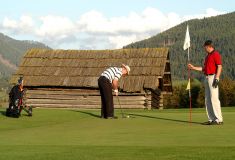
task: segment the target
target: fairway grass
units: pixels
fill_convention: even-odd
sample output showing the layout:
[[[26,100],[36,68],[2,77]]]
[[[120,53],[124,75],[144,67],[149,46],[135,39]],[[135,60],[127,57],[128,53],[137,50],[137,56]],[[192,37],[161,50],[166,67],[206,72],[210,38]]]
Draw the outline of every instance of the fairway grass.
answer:
[[[205,109],[193,109],[192,119],[192,123],[188,123],[189,116],[188,109],[164,110],[125,110],[132,118],[121,118],[120,110],[116,110],[116,115],[120,118],[106,120],[98,118],[100,113],[99,110],[54,109],[34,109],[33,114],[33,118],[23,115],[18,119],[5,117],[4,114],[5,109],[1,108],[0,121],[0,159],[9,160],[17,159],[28,160],[57,160],[62,159],[75,160],[110,160],[148,160],[152,159],[167,160],[235,160],[235,106],[228,108],[222,108],[224,119],[224,125],[216,126],[207,126],[199,124],[206,121],[206,116]]]

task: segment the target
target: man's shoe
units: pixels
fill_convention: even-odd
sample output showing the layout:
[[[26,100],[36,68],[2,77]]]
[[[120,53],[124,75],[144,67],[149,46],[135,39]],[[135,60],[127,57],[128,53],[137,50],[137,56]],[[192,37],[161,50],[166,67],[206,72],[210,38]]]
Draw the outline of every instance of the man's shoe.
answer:
[[[221,122],[217,119],[214,121],[215,125],[223,125],[223,122]]]
[[[118,117],[114,116],[112,117],[107,117],[107,119],[118,119]]]
[[[216,125],[223,125],[223,122],[216,122]]]
[[[223,125],[223,122],[212,121],[208,121],[208,122],[201,123],[204,125]]]
[[[212,121],[211,125],[218,125],[219,123],[220,122],[214,121]]]

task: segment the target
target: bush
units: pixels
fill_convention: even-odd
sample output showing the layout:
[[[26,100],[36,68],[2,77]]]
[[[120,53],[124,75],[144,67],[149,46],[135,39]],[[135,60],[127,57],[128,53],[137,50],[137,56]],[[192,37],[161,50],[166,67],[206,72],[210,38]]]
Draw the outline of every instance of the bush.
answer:
[[[186,91],[187,82],[185,81],[183,82],[176,82],[173,86],[173,94],[169,96],[169,95],[164,97],[164,104],[165,108],[189,108],[189,94],[187,89]],[[235,106],[235,81],[232,80],[228,78],[224,78],[224,79],[220,81],[219,92],[220,99],[221,103],[221,106]],[[191,83],[191,89],[192,103],[192,107],[197,108],[206,106],[205,105],[205,91],[204,84],[199,82],[198,80],[193,79]]]
[[[189,108],[189,92],[187,89],[186,91],[187,83],[186,81],[182,83],[178,83],[177,81],[176,85],[173,86],[173,94],[169,96],[165,96],[164,99],[164,106],[166,106],[168,108]],[[194,79],[192,79],[191,84],[192,84],[191,87],[192,107],[197,108],[195,107],[200,107],[203,105],[200,105],[198,100],[200,96],[201,90],[202,88],[201,83]]]
[[[222,107],[223,106],[235,106],[235,81],[233,81],[230,79],[226,77],[225,79],[224,77],[224,79],[220,81],[220,89],[219,87],[220,91],[219,94]]]

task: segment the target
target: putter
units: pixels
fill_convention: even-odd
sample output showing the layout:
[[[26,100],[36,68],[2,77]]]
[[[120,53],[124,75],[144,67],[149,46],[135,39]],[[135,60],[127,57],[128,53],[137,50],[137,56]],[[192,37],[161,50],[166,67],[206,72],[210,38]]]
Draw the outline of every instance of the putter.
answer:
[[[122,118],[130,118],[130,116],[128,115],[126,116],[125,117],[123,112],[122,109],[118,95],[117,96],[117,97],[120,108],[122,116]]]

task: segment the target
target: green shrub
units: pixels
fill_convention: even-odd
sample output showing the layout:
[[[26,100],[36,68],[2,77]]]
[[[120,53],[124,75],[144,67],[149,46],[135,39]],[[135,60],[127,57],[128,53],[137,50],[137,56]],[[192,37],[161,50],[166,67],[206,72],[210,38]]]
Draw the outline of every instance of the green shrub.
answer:
[[[180,82],[178,81],[173,84],[173,93],[172,95],[168,95],[164,97],[164,107],[167,108],[189,108],[189,94],[187,89],[186,91],[187,81],[182,81]],[[232,80],[228,78],[225,78],[220,81],[219,91],[219,95],[221,103],[221,106],[235,106],[235,81]],[[198,80],[194,79],[191,82],[191,89],[192,103],[192,107],[197,108],[206,106],[205,105],[205,90],[203,82],[199,82]]]
[[[226,77],[227,78],[222,79],[220,82],[220,96],[219,94],[220,98],[221,104],[223,106],[234,106],[235,104],[235,81],[232,80]]]

